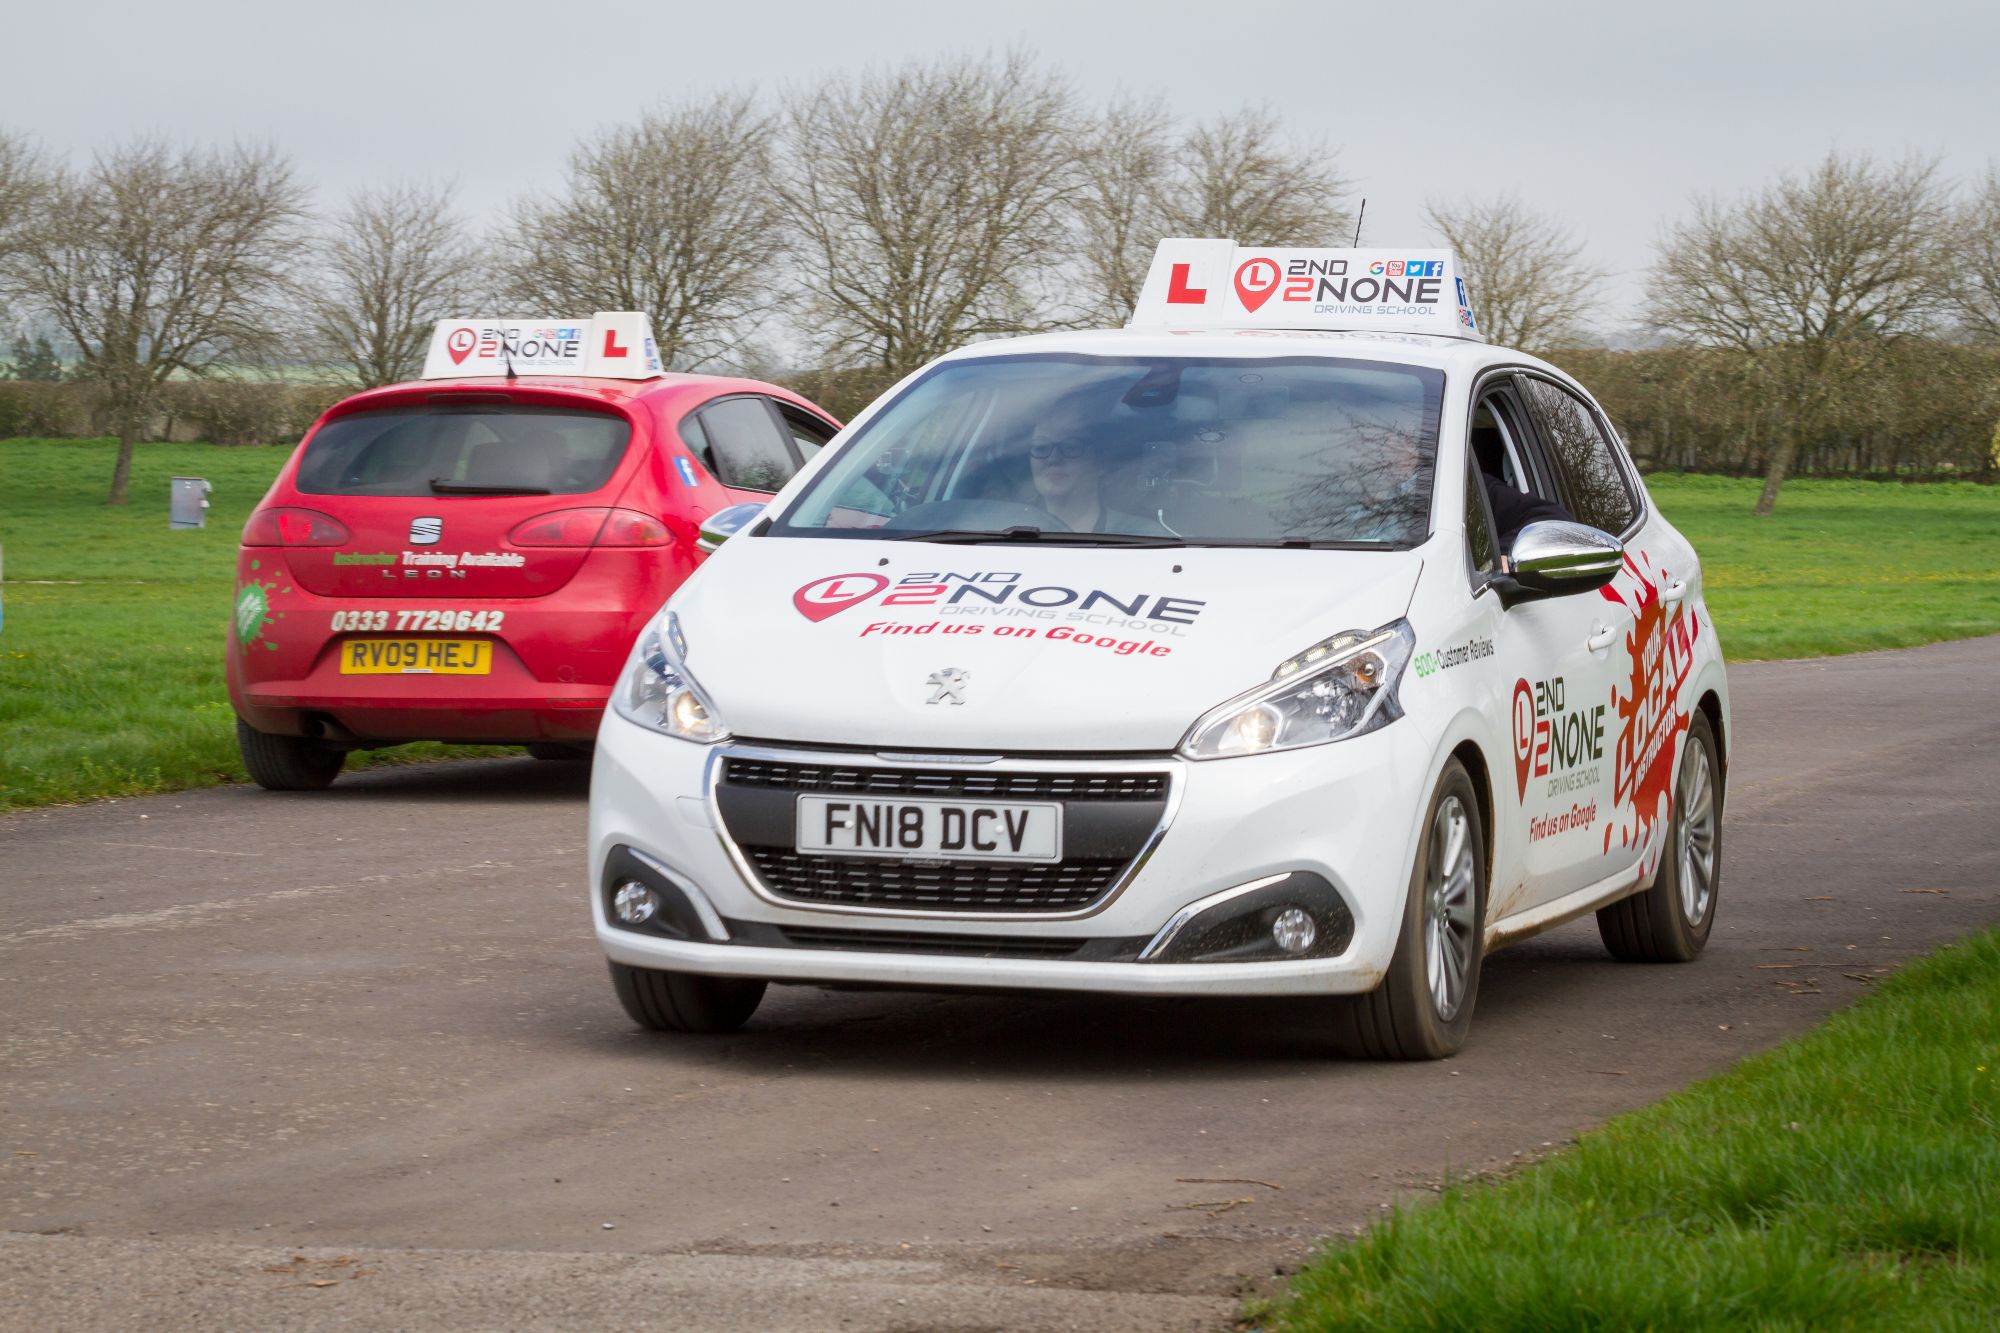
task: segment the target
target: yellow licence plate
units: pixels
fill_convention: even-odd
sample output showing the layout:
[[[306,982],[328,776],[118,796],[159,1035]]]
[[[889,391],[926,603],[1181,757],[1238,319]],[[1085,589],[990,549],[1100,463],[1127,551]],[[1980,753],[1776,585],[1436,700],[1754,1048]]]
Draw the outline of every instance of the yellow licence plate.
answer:
[[[431,674],[476,675],[490,674],[492,644],[487,640],[451,639],[356,639],[342,643],[340,669],[342,674]]]

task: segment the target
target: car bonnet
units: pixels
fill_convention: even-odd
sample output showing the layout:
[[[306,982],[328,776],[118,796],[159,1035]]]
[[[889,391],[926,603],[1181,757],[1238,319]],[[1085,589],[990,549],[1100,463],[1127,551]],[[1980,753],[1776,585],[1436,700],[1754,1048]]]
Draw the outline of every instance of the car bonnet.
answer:
[[[1279,661],[1334,633],[1375,628],[1406,613],[1422,563],[1417,552],[1187,548],[1129,550],[784,538],[736,540],[718,552],[670,603],[688,644],[687,664],[737,738],[878,748],[995,751],[1168,751],[1211,706],[1268,680]]]

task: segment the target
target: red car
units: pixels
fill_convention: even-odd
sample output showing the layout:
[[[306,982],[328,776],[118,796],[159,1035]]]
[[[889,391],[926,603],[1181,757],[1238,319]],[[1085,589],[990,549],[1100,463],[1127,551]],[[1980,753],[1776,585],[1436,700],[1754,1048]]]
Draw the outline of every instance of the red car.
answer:
[[[243,760],[252,779],[270,790],[322,789],[339,773],[348,751],[420,740],[527,745],[538,758],[585,758],[616,676],[640,627],[699,563],[698,524],[727,506],[766,499],[840,428],[833,418],[799,395],[759,381],[673,373],[631,378],[527,374],[420,380],[362,393],[338,403],[315,423],[244,527],[226,673]],[[522,336],[508,369],[537,366],[539,346]],[[439,342],[500,329],[469,323],[439,327]],[[543,327],[591,334],[581,322]],[[596,369],[594,358],[572,356],[567,364]]]

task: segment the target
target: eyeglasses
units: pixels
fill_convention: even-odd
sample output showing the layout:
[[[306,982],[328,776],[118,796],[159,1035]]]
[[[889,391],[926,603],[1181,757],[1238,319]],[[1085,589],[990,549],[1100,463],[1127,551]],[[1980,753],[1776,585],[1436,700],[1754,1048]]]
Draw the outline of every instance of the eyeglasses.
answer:
[[[1079,439],[1063,439],[1065,440],[1038,442],[1032,443],[1029,450],[1030,457],[1037,461],[1047,461],[1057,456],[1067,460],[1077,460],[1085,454],[1087,447],[1085,442]]]

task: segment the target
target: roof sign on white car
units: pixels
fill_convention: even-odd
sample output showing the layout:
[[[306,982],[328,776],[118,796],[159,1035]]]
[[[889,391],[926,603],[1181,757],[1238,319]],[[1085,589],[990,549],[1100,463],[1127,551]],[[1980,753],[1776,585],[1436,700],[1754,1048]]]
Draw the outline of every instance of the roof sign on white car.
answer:
[[[556,375],[639,380],[661,376],[664,367],[647,313],[629,312],[598,312],[586,321],[549,318],[500,320],[450,319],[437,322],[421,376],[425,380],[514,375]]]
[[[1128,328],[1171,331],[1234,330],[1314,330],[1390,332],[1436,335],[1482,341],[1457,261],[1451,251],[1439,249],[1345,249],[1245,248],[1228,239],[1171,238],[1160,241]]]

